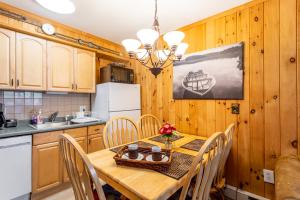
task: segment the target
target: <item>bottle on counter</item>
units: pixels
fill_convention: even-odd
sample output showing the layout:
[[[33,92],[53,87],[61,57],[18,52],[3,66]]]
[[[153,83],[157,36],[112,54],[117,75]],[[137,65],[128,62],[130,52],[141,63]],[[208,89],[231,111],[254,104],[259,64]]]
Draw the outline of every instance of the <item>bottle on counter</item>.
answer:
[[[33,115],[32,114],[31,123],[32,125],[36,125],[37,123],[37,114],[35,111]]]
[[[37,116],[37,124],[43,124],[42,110],[40,109]]]

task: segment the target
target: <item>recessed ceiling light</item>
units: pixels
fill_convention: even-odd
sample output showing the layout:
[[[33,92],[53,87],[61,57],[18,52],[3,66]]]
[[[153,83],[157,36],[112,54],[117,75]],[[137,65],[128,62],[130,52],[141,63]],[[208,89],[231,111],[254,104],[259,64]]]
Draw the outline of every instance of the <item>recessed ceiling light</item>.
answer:
[[[75,7],[74,3],[70,0],[36,0],[37,4],[38,3],[45,8],[51,11],[62,14],[70,14],[74,12],[76,8]]]

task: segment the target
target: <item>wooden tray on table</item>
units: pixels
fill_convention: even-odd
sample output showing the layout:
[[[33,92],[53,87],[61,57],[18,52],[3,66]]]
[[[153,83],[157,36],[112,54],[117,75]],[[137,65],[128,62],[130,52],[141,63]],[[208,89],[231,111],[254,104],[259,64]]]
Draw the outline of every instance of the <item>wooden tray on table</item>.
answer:
[[[171,150],[163,149],[161,149],[163,155],[162,156],[164,161],[150,161],[146,159],[148,156],[152,155],[152,149],[148,147],[138,147],[138,152],[140,157],[141,154],[144,158],[136,159],[129,159],[126,155],[127,152],[128,154],[128,146],[126,145],[118,151],[116,155],[112,158],[114,158],[117,165],[122,165],[132,167],[148,169],[157,170],[163,170],[168,169],[171,163],[172,158],[172,154]],[[164,157],[167,156],[167,158]]]

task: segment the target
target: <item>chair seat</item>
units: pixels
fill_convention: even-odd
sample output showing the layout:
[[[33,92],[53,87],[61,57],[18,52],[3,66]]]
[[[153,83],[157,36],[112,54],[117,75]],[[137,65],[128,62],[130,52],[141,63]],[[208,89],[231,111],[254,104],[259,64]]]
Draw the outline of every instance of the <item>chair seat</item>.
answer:
[[[276,199],[300,199],[300,167],[300,158],[296,155],[290,155],[288,156],[283,156],[279,158],[276,164],[275,171],[276,178],[275,181],[275,187]]]
[[[110,185],[106,184],[104,185],[102,185],[102,187],[104,191],[105,197],[108,199],[114,199],[119,200],[121,198],[121,194],[117,191],[113,189]],[[97,193],[96,189],[94,189],[93,192],[94,200],[100,200]]]

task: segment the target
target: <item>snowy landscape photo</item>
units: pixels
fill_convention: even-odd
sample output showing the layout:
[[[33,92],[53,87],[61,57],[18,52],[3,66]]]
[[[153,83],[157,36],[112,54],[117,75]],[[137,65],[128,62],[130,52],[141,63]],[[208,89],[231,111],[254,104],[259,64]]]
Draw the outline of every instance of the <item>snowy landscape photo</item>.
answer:
[[[173,79],[173,99],[225,99],[238,100],[243,99],[243,75],[244,67],[243,63],[244,51],[244,42],[207,50],[187,55],[180,61],[174,62]]]

